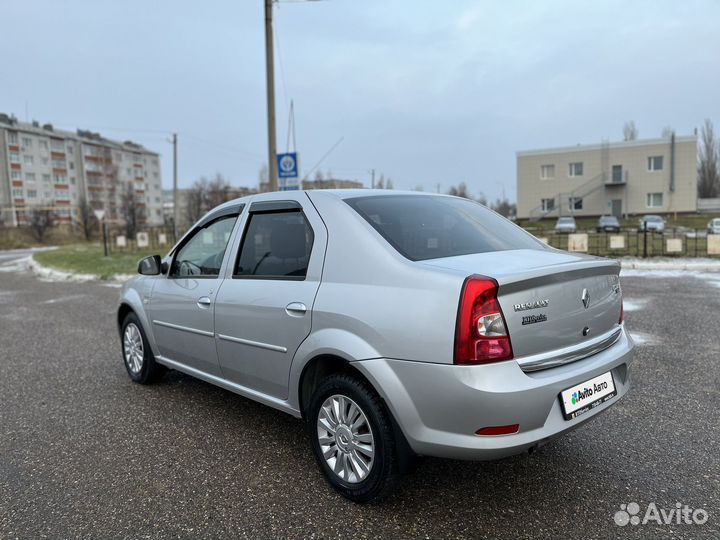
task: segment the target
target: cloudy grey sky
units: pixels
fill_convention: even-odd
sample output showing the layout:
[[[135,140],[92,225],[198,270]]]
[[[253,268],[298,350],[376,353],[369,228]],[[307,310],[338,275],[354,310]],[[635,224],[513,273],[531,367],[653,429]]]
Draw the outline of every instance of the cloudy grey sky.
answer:
[[[623,121],[634,119],[642,138],[658,136],[666,124],[681,134],[690,134],[707,116],[720,125],[720,1],[508,2],[504,1],[328,0],[320,2],[286,2],[276,7],[278,146],[285,149],[289,99],[295,102],[298,147],[305,172],[338,140],[345,139],[321,166],[341,177],[368,181],[371,167],[392,178],[396,188],[445,189],[464,180],[474,195],[515,197],[515,150],[620,139]],[[171,183],[171,152],[166,133],[179,132],[181,185],[220,171],[236,185],[254,185],[266,154],[263,13],[261,0],[153,1],[5,0],[2,5],[0,110],[62,127],[99,129],[107,137],[136,140],[161,153],[165,187]]]

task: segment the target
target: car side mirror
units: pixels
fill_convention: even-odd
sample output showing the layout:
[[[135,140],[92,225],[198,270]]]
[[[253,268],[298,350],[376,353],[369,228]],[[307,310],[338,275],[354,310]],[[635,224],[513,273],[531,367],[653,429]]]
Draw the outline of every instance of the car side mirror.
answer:
[[[166,265],[161,260],[161,258],[158,254],[141,259],[138,264],[138,273],[142,275],[146,275],[150,276],[165,273],[166,269]]]

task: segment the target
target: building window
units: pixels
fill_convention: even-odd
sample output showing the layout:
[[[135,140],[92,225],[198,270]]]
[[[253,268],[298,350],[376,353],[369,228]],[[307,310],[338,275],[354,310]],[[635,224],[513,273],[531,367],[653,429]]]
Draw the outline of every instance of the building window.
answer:
[[[583,162],[576,162],[572,163],[569,163],[569,176],[572,177],[583,176]]]
[[[51,178],[49,174],[43,174],[42,176],[43,182],[48,183],[50,182]]]
[[[663,170],[663,156],[649,156],[648,159],[648,171],[659,171]]]
[[[553,165],[541,165],[541,179],[546,180],[555,178],[555,166]],[[154,174],[157,176],[157,173]]]
[[[647,193],[647,202],[646,204],[648,208],[663,208],[663,193]]]
[[[19,153],[15,152],[11,152],[9,153],[10,161],[13,163],[19,163],[20,161],[20,157]]]
[[[74,152],[74,147],[72,145],[68,145],[67,148],[67,150],[68,154],[72,155]]]
[[[74,170],[74,162],[70,161],[69,164],[69,169]]]
[[[53,151],[63,152],[64,150],[64,144],[62,140],[51,139],[51,147]]]
[[[70,184],[75,185],[76,183],[76,177],[72,176],[70,178]]]
[[[11,144],[17,144],[18,142],[18,136],[16,132],[8,131],[8,143]]]
[[[37,190],[31,189],[29,189],[27,193],[29,199],[33,199],[37,198]]]
[[[13,197],[18,198],[23,198],[23,190],[21,189],[15,188],[17,189],[12,189],[12,191]]]
[[[61,174],[55,174],[54,177],[54,183],[57,184],[65,184],[67,180],[66,181],[66,176]]]
[[[554,210],[555,206],[555,200],[554,198],[550,198],[548,199],[541,199],[542,211],[547,212]]]
[[[22,141],[23,149],[24,150],[31,149],[32,147],[32,139],[28,137],[23,137]]]
[[[570,197],[568,200],[568,206],[569,210],[582,210],[583,208],[583,199],[579,197]]]
[[[25,165],[33,165],[34,160],[32,155],[25,155],[23,156]]]
[[[40,140],[39,142],[39,146],[41,150],[47,151],[48,149],[48,144],[46,140]]]
[[[47,157],[42,157],[41,160],[43,165],[48,165],[49,163],[49,158]]]
[[[22,179],[22,175],[20,171],[14,170],[12,171],[11,172],[11,179],[14,180],[20,180]]]
[[[31,173],[27,172],[25,176],[26,176],[26,180],[29,182],[35,182],[36,178],[35,173]]]
[[[53,168],[57,168],[64,169],[65,167],[65,162],[64,160],[54,159],[52,161],[52,166]]]

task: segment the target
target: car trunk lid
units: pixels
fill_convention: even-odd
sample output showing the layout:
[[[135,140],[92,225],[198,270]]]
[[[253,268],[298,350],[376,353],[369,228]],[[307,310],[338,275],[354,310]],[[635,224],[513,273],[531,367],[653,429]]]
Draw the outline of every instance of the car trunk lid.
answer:
[[[525,370],[538,369],[578,359],[598,351],[614,342],[619,335],[619,323],[622,299],[619,282],[619,263],[610,260],[548,249],[544,250],[516,250],[475,254],[425,261],[424,264],[456,270],[470,275],[477,274],[494,278],[498,283],[498,300],[502,309],[515,357]]]

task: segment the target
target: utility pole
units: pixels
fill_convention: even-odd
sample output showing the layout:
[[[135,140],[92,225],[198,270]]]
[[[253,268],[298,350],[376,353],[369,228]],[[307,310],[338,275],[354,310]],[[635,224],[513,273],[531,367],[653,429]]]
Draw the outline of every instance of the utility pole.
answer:
[[[375,187],[375,169],[372,169],[371,172],[371,189],[374,189]]]
[[[278,186],[276,154],[275,98],[274,91],[274,67],[273,34],[272,22],[273,14],[273,0],[265,0],[265,36],[266,58],[266,79],[267,101],[268,141],[268,161],[269,183],[269,191],[278,191]]]
[[[178,215],[179,211],[178,196],[177,169],[177,133],[173,133],[172,143],[173,147],[173,235],[174,241],[177,241],[178,235]]]

